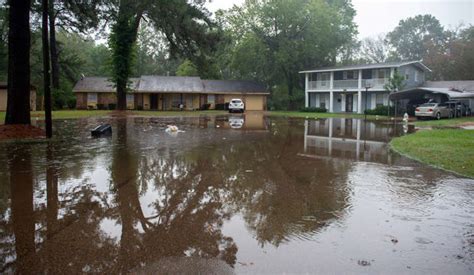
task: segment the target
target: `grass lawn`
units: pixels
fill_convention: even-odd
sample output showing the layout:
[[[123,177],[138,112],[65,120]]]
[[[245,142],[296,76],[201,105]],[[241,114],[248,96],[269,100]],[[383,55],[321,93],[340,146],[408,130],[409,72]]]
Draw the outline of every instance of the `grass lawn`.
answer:
[[[470,116],[472,117],[466,117],[451,119],[431,120],[419,120],[414,122],[415,126],[440,127],[455,127],[465,123],[470,123],[468,122],[474,123],[474,116]]]
[[[364,114],[348,113],[317,113],[311,112],[289,111],[270,111],[267,115],[274,116],[294,117],[297,118],[307,118],[305,117],[312,118],[364,118]],[[373,115],[367,115],[367,118],[371,119],[375,119],[377,116]],[[380,118],[388,118],[385,116],[378,116]]]
[[[393,139],[390,145],[396,151],[411,158],[448,170],[467,176],[474,178],[474,130],[452,129],[436,129],[432,130],[421,130],[413,134]]]

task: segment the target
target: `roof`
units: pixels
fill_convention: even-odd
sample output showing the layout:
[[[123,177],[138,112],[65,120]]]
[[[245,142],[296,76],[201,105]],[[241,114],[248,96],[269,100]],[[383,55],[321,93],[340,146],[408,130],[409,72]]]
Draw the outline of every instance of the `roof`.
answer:
[[[109,78],[105,77],[82,77],[76,84],[73,89],[73,92],[115,92],[116,90],[114,86],[113,82],[111,82]],[[138,85],[139,79],[137,78],[130,78],[131,82],[130,89],[136,89],[137,83]]]
[[[336,66],[319,68],[312,70],[307,70],[298,72],[303,73],[324,72],[336,71],[351,70],[371,69],[392,68],[396,68],[407,65],[414,65],[425,71],[432,71],[427,67],[420,61],[398,61],[396,62],[388,62],[382,63],[364,64],[355,65],[341,66]]]
[[[446,88],[453,89],[461,91],[474,91],[474,81],[472,80],[463,80],[461,81],[426,81],[423,85],[423,87],[438,88]]]
[[[169,92],[190,93],[204,93],[204,85],[199,77],[192,77],[170,76],[141,76],[139,84],[137,90],[139,92],[164,92],[171,93]]]
[[[204,88],[206,93],[218,93],[216,94],[226,93],[230,94],[235,93],[242,93],[265,94],[269,94],[264,84],[258,82],[252,81],[228,80],[203,80]]]
[[[418,87],[414,88],[408,89],[402,91],[396,92],[389,95],[390,100],[408,99],[415,98],[419,98],[423,96],[428,93],[435,94],[445,94],[451,99],[474,98],[474,91],[462,91],[454,90],[450,88],[430,87]]]
[[[234,93],[261,94],[269,94],[265,86],[261,83],[253,81],[227,80],[202,80],[198,77],[163,76],[142,76],[139,78],[131,78],[132,82],[131,89],[139,93],[201,93],[230,94]],[[76,83],[73,92],[100,92],[115,93],[116,91],[113,83],[106,77],[84,77]]]

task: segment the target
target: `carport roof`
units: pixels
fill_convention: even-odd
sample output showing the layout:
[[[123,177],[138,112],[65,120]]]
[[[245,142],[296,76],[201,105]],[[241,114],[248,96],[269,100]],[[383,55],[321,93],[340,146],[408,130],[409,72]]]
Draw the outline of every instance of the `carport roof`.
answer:
[[[449,88],[424,87],[423,87],[417,87],[393,93],[389,95],[389,99],[392,100],[409,99],[422,98],[426,94],[445,94],[451,99],[474,98],[474,92],[468,91],[460,91]]]

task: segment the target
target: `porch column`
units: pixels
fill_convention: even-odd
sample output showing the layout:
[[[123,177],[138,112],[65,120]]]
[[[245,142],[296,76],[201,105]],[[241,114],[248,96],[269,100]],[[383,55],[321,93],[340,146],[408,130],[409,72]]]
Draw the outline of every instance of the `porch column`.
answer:
[[[358,105],[357,110],[358,114],[362,114],[362,93],[360,89],[358,92],[358,102],[357,107]]]
[[[346,95],[347,94],[343,93],[341,95],[341,110],[342,112],[346,112]]]
[[[333,111],[333,104],[334,98],[333,91],[330,91],[329,106],[329,112],[332,113]]]
[[[309,84],[308,77],[308,73],[305,73],[305,107],[308,108],[309,106],[309,97],[308,90]]]
[[[359,70],[358,75],[358,88],[360,91],[363,87],[362,86],[362,70]]]

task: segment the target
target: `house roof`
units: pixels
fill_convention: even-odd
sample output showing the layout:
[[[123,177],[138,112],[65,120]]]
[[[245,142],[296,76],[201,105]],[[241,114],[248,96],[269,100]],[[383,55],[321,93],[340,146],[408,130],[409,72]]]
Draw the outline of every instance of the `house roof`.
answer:
[[[204,88],[203,83],[199,77],[191,77],[169,76],[141,76],[139,84],[137,90],[139,92],[163,92],[170,93],[174,92],[185,93],[204,93]]]
[[[474,81],[472,80],[466,80],[468,81],[462,80],[464,81],[426,81],[423,85],[423,87],[436,88],[447,88],[452,90],[467,91],[474,91]]]
[[[136,92],[141,93],[205,93],[226,94],[238,93],[261,94],[269,94],[265,86],[261,83],[253,81],[227,80],[202,80],[198,77],[161,76],[142,76],[139,78],[132,78],[132,83],[129,87]],[[103,92],[112,93],[116,92],[114,85],[107,77],[84,77],[76,83],[72,92]]]
[[[116,90],[113,83],[106,77],[82,77],[76,84],[73,89],[73,92],[115,92]],[[131,78],[131,83],[129,88],[135,90],[140,79],[137,78]]]
[[[269,94],[264,84],[258,82],[252,81],[228,80],[203,80],[204,88],[206,93],[214,93],[219,94],[226,93],[230,94],[237,93],[241,93],[264,94]]]
[[[319,68],[312,70],[307,70],[298,72],[303,73],[324,72],[339,71],[350,70],[373,69],[392,68],[396,68],[407,65],[414,65],[425,71],[432,71],[427,67],[420,61],[398,61],[396,62],[388,62],[382,63],[364,64],[355,65],[341,66],[336,66]]]

